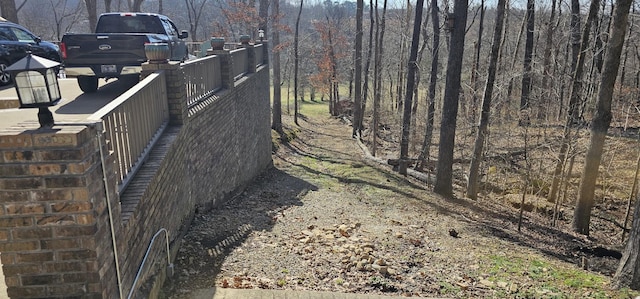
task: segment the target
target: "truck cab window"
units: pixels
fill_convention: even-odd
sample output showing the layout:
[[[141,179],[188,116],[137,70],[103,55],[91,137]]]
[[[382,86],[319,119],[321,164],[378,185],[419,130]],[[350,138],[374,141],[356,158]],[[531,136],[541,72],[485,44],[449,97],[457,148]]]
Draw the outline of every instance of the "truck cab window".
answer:
[[[168,21],[163,19],[162,22],[165,29],[167,33],[167,34],[175,36],[177,35],[177,30],[172,26],[173,24]]]

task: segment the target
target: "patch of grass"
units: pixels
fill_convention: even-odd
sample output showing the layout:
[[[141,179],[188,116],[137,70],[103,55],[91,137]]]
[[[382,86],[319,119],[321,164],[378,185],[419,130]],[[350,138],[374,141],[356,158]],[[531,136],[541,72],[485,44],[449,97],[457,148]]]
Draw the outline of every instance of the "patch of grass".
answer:
[[[282,279],[278,279],[277,284],[280,287],[282,287],[286,285],[287,283],[287,282],[283,277]]]
[[[457,294],[461,292],[461,288],[450,283],[445,281],[439,283],[440,289],[440,293],[443,294]]]
[[[309,100],[303,102],[299,102],[299,113],[303,115],[311,117],[322,116],[329,116],[329,101],[307,101]]]
[[[578,269],[556,265],[542,259],[517,257],[504,255],[490,255],[486,268],[480,271],[489,275],[488,279],[492,281],[504,280],[512,281],[521,285],[531,284],[535,287],[517,290],[517,294],[525,297],[531,295],[537,298],[569,298],[586,296],[590,298],[631,298],[638,296],[637,292],[626,289],[612,291],[609,287],[609,279],[602,275]],[[520,281],[512,279],[518,276]],[[503,290],[496,290],[503,295]]]

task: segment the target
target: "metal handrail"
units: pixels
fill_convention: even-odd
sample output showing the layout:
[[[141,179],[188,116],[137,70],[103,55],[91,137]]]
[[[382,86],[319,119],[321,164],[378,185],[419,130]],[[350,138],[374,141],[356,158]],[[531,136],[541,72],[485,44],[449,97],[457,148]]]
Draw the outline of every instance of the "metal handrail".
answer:
[[[155,233],[150,242],[137,273],[132,286],[128,294],[127,299],[130,299],[134,292],[138,281],[149,254],[152,246],[156,238],[160,233],[165,232],[166,246],[168,269],[173,269],[173,265],[170,260],[169,241],[169,236],[168,232],[165,228],[161,228],[160,230]]]

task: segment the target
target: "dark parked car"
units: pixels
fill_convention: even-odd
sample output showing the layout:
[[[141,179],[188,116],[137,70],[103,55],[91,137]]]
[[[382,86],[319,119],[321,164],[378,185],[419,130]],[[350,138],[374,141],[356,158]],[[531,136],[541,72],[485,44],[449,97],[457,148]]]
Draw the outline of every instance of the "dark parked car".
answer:
[[[37,36],[25,28],[17,24],[0,19],[0,85],[7,85],[13,81],[9,73],[5,72],[6,68],[26,56],[28,52],[41,57],[54,61],[61,62],[61,57],[59,47],[51,42],[43,41]]]

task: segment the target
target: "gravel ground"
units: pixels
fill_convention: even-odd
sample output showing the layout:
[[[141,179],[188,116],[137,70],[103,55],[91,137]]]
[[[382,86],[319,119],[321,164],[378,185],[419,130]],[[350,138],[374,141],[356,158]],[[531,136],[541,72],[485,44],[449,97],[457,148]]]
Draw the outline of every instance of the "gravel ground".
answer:
[[[164,285],[163,296],[167,298],[188,298],[195,290],[212,287],[316,290],[355,293],[397,295],[410,297],[435,296],[466,298],[504,297],[509,298],[594,297],[602,289],[607,297],[627,296],[607,289],[609,276],[617,264],[617,259],[607,257],[596,259],[577,249],[592,246],[594,241],[539,224],[534,215],[527,215],[521,232],[517,231],[517,211],[500,203],[475,202],[459,199],[445,200],[433,194],[429,187],[418,181],[397,175],[387,167],[366,159],[355,141],[350,136],[350,128],[337,118],[321,117],[303,120],[292,142],[280,146],[274,154],[274,167],[264,173],[240,195],[221,207],[198,215],[185,238],[176,260],[176,275]],[[595,278],[595,288],[574,287],[566,284],[550,284],[552,273],[584,273],[577,265],[583,257],[592,258],[592,265],[599,264]],[[541,283],[539,277],[549,277],[546,283]]]

